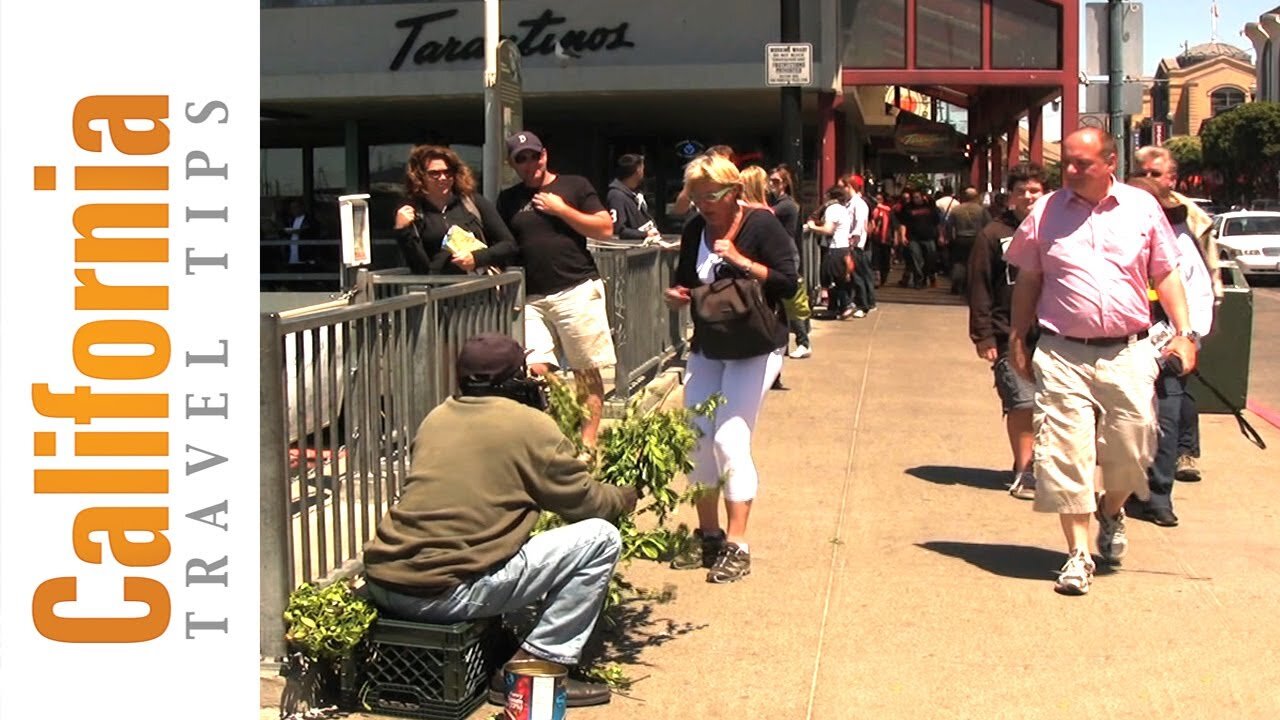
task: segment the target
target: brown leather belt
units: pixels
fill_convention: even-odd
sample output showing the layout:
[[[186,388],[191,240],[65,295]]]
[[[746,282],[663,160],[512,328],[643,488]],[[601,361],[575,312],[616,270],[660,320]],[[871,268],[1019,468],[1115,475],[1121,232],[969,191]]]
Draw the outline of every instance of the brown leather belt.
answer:
[[[1147,330],[1127,336],[1083,338],[1064,335],[1042,326],[1038,329],[1042,335],[1054,336],[1070,341],[1091,346],[1106,346],[1127,345],[1147,338],[1149,334]]]

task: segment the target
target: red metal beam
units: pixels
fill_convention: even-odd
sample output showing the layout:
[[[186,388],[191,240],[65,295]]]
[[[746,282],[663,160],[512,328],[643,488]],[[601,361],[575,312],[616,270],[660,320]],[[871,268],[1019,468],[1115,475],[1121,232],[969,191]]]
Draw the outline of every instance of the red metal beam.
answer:
[[[907,0],[904,33],[905,43],[904,47],[905,61],[905,67],[910,70],[916,66],[916,31],[917,9],[917,0]]]
[[[990,182],[993,192],[999,192],[1003,190],[1006,166],[999,154],[1002,147],[999,141],[999,138],[995,138],[993,144],[992,160],[990,168],[991,177]]]
[[[1020,127],[1018,119],[1010,119],[1006,133],[1008,137],[1007,146],[1007,154],[1005,160],[1005,167],[1011,168],[1016,166],[1021,160],[1021,150]]]
[[[872,85],[928,85],[947,86],[966,85],[987,86],[1061,86],[1065,72],[1054,70],[982,70],[940,69],[916,70],[886,69],[846,69],[842,71],[842,81],[845,86]],[[1077,81],[1072,73],[1073,83]]]
[[[981,15],[981,67],[985,70],[990,70],[992,66],[992,0],[982,0]]]
[[[985,138],[981,137],[975,128],[981,125],[986,115],[986,106],[978,102],[969,109],[969,135],[972,151],[970,162],[969,184],[977,188],[983,188],[982,180],[984,173],[982,166]]]
[[[1032,107],[1028,115],[1029,135],[1029,162],[1042,166],[1044,162],[1043,153],[1043,124],[1042,120],[1043,108],[1038,105]]]
[[[819,98],[821,145],[821,151],[818,171],[819,181],[819,193],[834,184],[835,178],[839,171],[837,167],[837,150],[838,138],[836,124],[836,107],[841,97],[832,92],[821,92]]]
[[[1062,7],[1062,22],[1061,47],[1063,67],[1060,77],[1062,90],[1061,106],[1062,138],[1078,127],[1080,27],[1080,3],[1076,0],[1048,0]]]

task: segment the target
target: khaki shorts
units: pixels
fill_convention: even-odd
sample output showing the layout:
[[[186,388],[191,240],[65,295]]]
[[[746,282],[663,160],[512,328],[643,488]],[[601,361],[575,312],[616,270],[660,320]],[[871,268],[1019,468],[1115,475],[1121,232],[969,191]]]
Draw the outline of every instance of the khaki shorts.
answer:
[[[525,301],[525,345],[529,353],[526,363],[561,366],[561,355],[569,369],[584,370],[616,365],[616,357],[610,329],[603,282],[595,278],[562,291],[543,296],[530,296]]]
[[[1034,510],[1064,514],[1093,513],[1097,508],[1095,492],[1114,492],[1149,497],[1147,471],[1154,454],[1156,437],[1155,380],[1159,368],[1149,340],[1105,347],[1089,346],[1055,336],[1041,336],[1033,357],[1036,379],[1034,472],[1037,482]],[[1101,487],[1096,487],[1095,474],[1101,472]]]

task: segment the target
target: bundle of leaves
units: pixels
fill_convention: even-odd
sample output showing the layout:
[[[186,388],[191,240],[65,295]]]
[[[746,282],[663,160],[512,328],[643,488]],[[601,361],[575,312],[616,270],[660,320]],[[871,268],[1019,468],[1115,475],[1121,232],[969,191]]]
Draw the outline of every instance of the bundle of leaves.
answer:
[[[701,491],[698,487],[681,492],[674,486],[674,478],[693,469],[692,453],[702,433],[696,424],[698,417],[712,417],[716,408],[723,402],[723,396],[717,394],[693,408],[671,408],[643,412],[638,399],[630,403],[622,420],[605,427],[600,434],[596,451],[590,454],[597,479],[606,484],[636,488],[640,501],[635,512],[618,520],[622,543],[622,561],[638,557],[654,560],[667,558],[679,551],[687,541],[689,531],[683,526],[674,529],[666,526],[669,516],[682,504],[695,502]],[[564,434],[584,453],[580,430],[588,415],[584,404],[565,383],[553,380],[548,384],[549,411]],[[534,532],[560,526],[564,522],[550,513],[544,513]],[[653,528],[643,531],[636,527],[636,518],[646,514],[654,515]]]
[[[548,384],[549,411],[561,430],[590,461],[597,479],[606,484],[635,487],[640,498],[636,511],[617,519],[622,545],[620,559],[625,563],[633,559],[664,560],[686,551],[691,543],[691,532],[682,524],[672,529],[668,524],[670,516],[680,505],[695,502],[702,492],[701,487],[679,492],[674,483],[677,476],[693,469],[692,453],[702,434],[696,423],[698,417],[711,417],[724,398],[718,394],[692,408],[670,408],[643,412],[639,398],[629,405],[623,418],[607,426],[600,432],[597,450],[588,453],[581,441],[581,430],[589,414],[583,402],[567,384],[551,378]],[[628,582],[621,572],[614,572],[601,613],[604,628],[616,628],[618,609],[626,600],[646,597],[646,593]],[[583,669],[589,677],[623,691],[630,686],[631,680],[617,663],[588,664]],[[544,512],[535,528],[535,533],[562,526],[564,521],[552,513]],[[644,523],[650,529],[640,530],[636,519],[650,514],[653,521]],[[668,600],[668,596],[650,598],[660,602]]]
[[[349,657],[378,616],[374,606],[353,593],[348,583],[339,581],[323,587],[305,583],[292,592],[284,616],[288,628],[285,638],[310,660],[323,663],[337,663]]]

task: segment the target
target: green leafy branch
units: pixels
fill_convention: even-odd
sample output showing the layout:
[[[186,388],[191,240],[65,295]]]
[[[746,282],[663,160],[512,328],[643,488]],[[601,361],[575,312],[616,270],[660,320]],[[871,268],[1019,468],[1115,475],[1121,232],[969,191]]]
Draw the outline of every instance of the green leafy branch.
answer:
[[[291,593],[283,618],[289,626],[285,638],[312,661],[335,663],[349,657],[378,616],[375,607],[353,593],[348,583],[340,581],[321,587],[311,584],[303,584]]]
[[[635,488],[641,500],[634,512],[617,519],[622,544],[620,557],[624,564],[634,559],[665,560],[687,551],[692,541],[690,529],[683,524],[673,528],[668,525],[671,514],[681,505],[695,503],[710,488],[696,487],[681,491],[674,486],[675,477],[693,469],[693,452],[702,434],[696,422],[698,418],[711,418],[724,399],[718,394],[691,408],[674,408],[642,412],[639,399],[632,402],[621,420],[606,426],[599,435],[598,448],[590,456],[595,476],[605,484]],[[564,435],[582,452],[581,429],[589,415],[582,401],[564,382],[553,380],[548,383],[549,411]],[[618,572],[612,578],[602,612],[604,626],[616,626],[614,610],[629,598],[645,595]],[[606,664],[585,669],[589,677],[609,684],[616,689],[625,689],[631,682],[617,664]],[[535,533],[561,526],[565,521],[551,513],[544,512],[534,529]],[[653,527],[647,530],[637,528],[637,518],[652,515]]]

